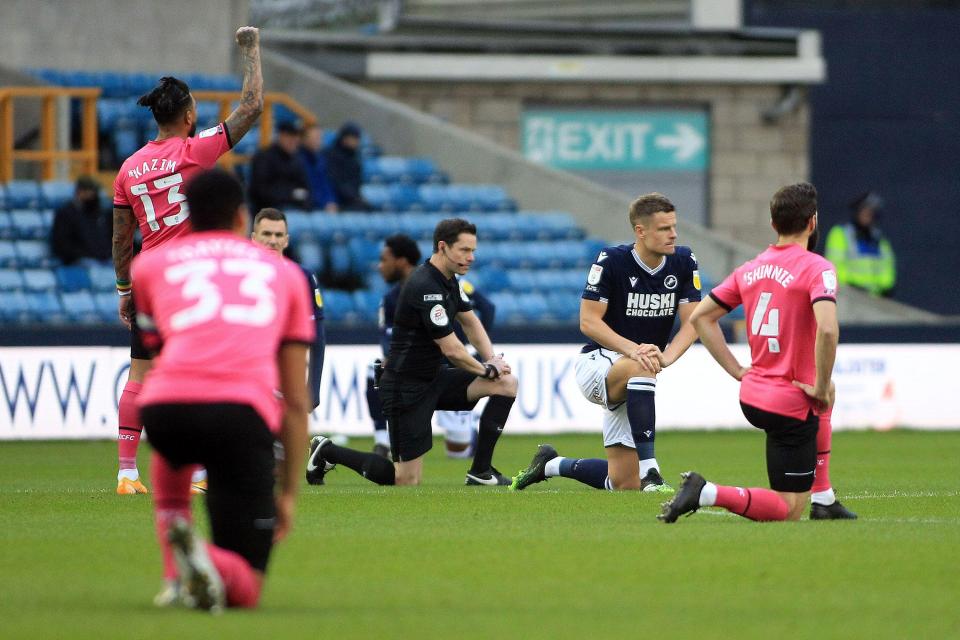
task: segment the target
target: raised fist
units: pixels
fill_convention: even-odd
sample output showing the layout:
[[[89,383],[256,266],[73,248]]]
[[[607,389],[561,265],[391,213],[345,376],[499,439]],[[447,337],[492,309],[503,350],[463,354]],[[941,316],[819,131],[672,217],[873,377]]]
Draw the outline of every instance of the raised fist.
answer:
[[[236,40],[239,46],[243,48],[251,48],[257,46],[259,41],[259,30],[255,27],[245,26],[238,29],[236,33]]]

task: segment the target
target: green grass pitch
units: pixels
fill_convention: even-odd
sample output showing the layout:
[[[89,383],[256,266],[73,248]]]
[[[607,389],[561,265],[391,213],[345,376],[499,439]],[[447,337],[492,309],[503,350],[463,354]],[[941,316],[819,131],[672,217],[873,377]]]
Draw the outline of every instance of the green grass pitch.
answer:
[[[753,523],[708,509],[668,526],[655,520],[662,496],[594,491],[567,479],[555,479],[520,493],[462,485],[466,464],[444,458],[441,445],[428,455],[423,488],[378,488],[343,468],[329,474],[327,486],[303,488],[294,534],[275,551],[259,611],[229,612],[217,618],[187,610],[157,610],[150,605],[161,575],[149,497],[114,495],[114,443],[0,443],[0,638],[272,638],[340,640],[351,638],[469,638],[502,640],[544,638],[777,638],[960,638],[960,492],[957,487],[960,433],[893,432],[835,434],[832,477],[842,501],[862,516],[857,522]],[[690,467],[721,483],[766,486],[762,436],[756,433],[661,433],[657,452],[669,482]],[[541,438],[504,436],[494,461],[504,473],[525,466]],[[548,438],[564,454],[586,457],[602,454],[598,435],[570,435]],[[352,440],[366,450],[370,440]]]

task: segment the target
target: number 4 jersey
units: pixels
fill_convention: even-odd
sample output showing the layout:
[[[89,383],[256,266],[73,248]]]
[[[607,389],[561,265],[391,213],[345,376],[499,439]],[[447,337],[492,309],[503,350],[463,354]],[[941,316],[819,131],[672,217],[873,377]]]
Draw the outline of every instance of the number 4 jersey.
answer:
[[[816,381],[815,344],[817,327],[812,304],[823,300],[836,303],[837,279],[833,265],[824,258],[796,244],[782,246],[771,246],[752,260],[739,267],[709,294],[715,302],[728,310],[744,304],[751,358],[751,368],[741,383],[740,400],[749,405],[778,414],[805,419],[813,406],[807,395],[792,384],[794,379],[811,385]]]
[[[282,411],[274,390],[279,387],[277,357],[281,345],[288,342],[312,344],[315,330],[309,297],[303,293],[308,283],[298,265],[227,231],[204,231],[177,238],[134,259],[132,270],[136,288],[137,318],[147,346],[153,350],[162,347],[139,398],[141,406],[165,403],[185,404],[236,403],[253,406],[272,430],[278,430]]]
[[[189,217],[189,211],[183,191],[185,184],[199,172],[213,167],[218,159],[232,147],[226,126],[222,123],[188,138],[171,137],[161,141],[150,141],[123,163],[115,181],[114,208],[133,208],[143,239],[143,250],[147,251],[174,237],[189,232],[189,224],[183,224]]]

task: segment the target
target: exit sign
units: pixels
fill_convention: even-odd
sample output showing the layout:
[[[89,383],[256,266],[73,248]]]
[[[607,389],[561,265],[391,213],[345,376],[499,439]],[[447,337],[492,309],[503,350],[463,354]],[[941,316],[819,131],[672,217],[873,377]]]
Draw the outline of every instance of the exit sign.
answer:
[[[559,110],[531,109],[525,111],[521,120],[523,153],[528,160],[557,168],[571,170],[604,171],[644,170],[663,171],[705,170],[708,165],[708,122],[706,113],[698,110]]]

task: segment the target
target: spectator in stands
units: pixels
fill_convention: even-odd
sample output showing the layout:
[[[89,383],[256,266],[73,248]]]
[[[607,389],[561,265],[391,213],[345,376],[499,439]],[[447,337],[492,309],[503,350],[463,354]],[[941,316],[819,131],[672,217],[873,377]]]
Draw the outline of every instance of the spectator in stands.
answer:
[[[86,267],[95,262],[108,262],[111,258],[112,219],[109,212],[100,206],[99,185],[94,179],[88,176],[80,176],[76,182],[74,198],[57,209],[52,227],[50,240],[52,253],[66,265],[79,264]]]
[[[359,154],[361,131],[357,125],[351,122],[346,122],[340,129],[335,140],[326,153],[328,175],[334,191],[339,209],[343,211],[365,211],[370,210],[370,206],[363,198],[361,193],[362,177],[362,166]]]
[[[311,209],[309,184],[306,171],[298,153],[300,139],[299,130],[294,122],[282,122],[278,125],[276,139],[272,145],[257,152],[251,160],[251,171],[249,189],[249,195],[255,211],[265,208]]]
[[[334,212],[338,211],[336,196],[328,176],[326,156],[323,152],[323,130],[315,124],[304,126],[299,154],[305,169],[310,189],[312,208]]]
[[[890,243],[876,225],[876,219],[883,206],[883,199],[876,192],[866,192],[849,204],[852,216],[849,223],[834,226],[827,236],[825,257],[835,265],[839,282],[864,290],[874,295],[888,297],[892,294],[896,279],[895,257]]]

